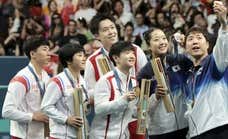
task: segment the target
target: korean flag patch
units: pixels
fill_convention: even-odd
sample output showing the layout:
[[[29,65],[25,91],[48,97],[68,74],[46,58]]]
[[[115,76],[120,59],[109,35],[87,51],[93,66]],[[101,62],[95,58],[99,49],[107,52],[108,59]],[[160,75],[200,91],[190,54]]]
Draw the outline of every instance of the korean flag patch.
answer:
[[[174,72],[176,72],[180,70],[181,69],[179,65],[174,65],[176,66],[172,66],[173,73]]]

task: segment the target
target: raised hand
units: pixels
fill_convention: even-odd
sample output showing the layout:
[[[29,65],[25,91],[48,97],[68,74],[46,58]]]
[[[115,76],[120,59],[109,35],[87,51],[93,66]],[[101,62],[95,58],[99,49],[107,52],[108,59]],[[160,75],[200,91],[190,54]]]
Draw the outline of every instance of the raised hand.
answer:
[[[218,1],[214,1],[213,8],[215,13],[216,13],[221,24],[226,26],[227,24],[227,9],[223,3],[224,2]]]

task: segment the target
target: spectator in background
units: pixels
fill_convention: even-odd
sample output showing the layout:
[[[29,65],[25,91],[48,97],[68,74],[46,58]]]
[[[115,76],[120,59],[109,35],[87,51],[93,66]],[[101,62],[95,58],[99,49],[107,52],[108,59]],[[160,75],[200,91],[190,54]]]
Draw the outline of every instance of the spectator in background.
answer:
[[[17,56],[22,55],[22,47],[21,47],[23,42],[22,41],[20,35],[20,29],[19,29],[21,25],[20,23],[21,19],[20,21],[21,15],[20,13],[16,8],[15,13],[15,18],[12,17],[14,16],[9,16],[8,19],[8,33],[7,33],[8,35],[6,39],[4,40],[3,45],[5,50],[5,54],[9,56]]]
[[[85,35],[77,32],[77,22],[75,20],[71,19],[69,22],[67,27],[66,28],[65,37],[64,35],[63,42],[65,44],[69,43],[76,44],[80,44],[78,45],[82,46],[87,43],[87,39]]]
[[[197,9],[195,7],[191,6],[190,6],[187,11],[185,8],[186,13],[185,11],[185,23],[183,27],[183,33],[185,33],[193,26],[193,22],[192,22],[191,18],[193,14],[193,13],[197,12]]]
[[[169,19],[165,14],[165,12],[161,12],[163,11],[159,12],[158,12],[156,16],[156,19],[157,27],[161,29],[165,32],[168,39],[168,41],[174,32],[175,32]]]
[[[70,19],[72,19],[73,15],[74,17],[75,12],[77,9],[78,8],[74,5],[74,1],[76,0],[64,0],[64,4],[62,10],[61,9],[61,14],[63,21],[64,25],[67,25]]]
[[[76,20],[81,17],[85,18],[88,24],[89,22],[90,24],[90,21],[95,14],[97,13],[95,9],[91,8],[91,1],[89,0],[79,0],[78,3],[79,8],[76,12],[74,16],[75,21]]]
[[[169,6],[169,13],[181,13],[182,10],[180,6],[181,6],[178,2],[174,2],[170,4],[172,5]]]
[[[86,18],[81,17],[77,19],[77,32],[86,36],[87,40],[87,41],[91,41],[94,37],[92,33],[90,31],[88,27],[88,25],[85,19]]]
[[[21,35],[21,39],[26,40],[35,36],[42,36],[44,33],[44,29],[42,25],[41,25],[32,18],[34,17],[30,17],[26,19],[25,18],[23,25]]]
[[[124,5],[122,1],[123,0],[115,0],[113,4],[113,15],[115,19],[117,24],[121,27],[123,27],[127,22],[132,21],[130,22],[135,23],[134,16],[133,17],[132,13],[124,11]]]
[[[146,14],[146,20],[147,18],[146,22],[149,27],[156,27],[156,18],[155,20],[156,16],[156,9],[155,8],[151,8]]]
[[[156,21],[156,24],[158,28],[164,29],[165,27],[165,21],[167,18],[164,12],[160,11],[157,11],[156,14],[156,19],[155,17]]]
[[[182,12],[179,4],[175,2],[171,4],[169,8],[169,19],[172,25],[172,26],[175,30],[182,29],[182,28],[185,23],[185,21],[183,17],[182,16]]]
[[[117,24],[118,34],[118,36],[123,37],[124,35],[124,26],[127,22],[131,21],[129,22],[135,23],[134,17],[133,17],[132,13],[124,11],[124,7],[123,7],[124,5],[122,1],[123,0],[115,0],[113,3],[113,15],[115,19],[115,23]]]
[[[133,34],[134,30],[134,26],[132,22],[127,22],[124,27],[124,35],[123,40],[129,42],[133,43],[139,46],[141,46],[142,42],[142,41],[139,35],[134,36]]]
[[[60,14],[56,13],[54,13],[51,18],[51,24],[49,32],[49,36],[54,43],[54,44],[60,46],[60,48],[63,42],[64,30],[64,25],[62,20]]]
[[[135,14],[136,24],[136,26],[134,30],[133,35],[135,36],[139,35],[142,40],[143,38],[143,33],[149,29],[149,27],[145,24],[144,19],[144,17],[142,13],[138,12]]]
[[[77,32],[77,28],[76,30],[77,24],[77,22],[75,20],[71,19],[68,23],[65,29],[64,36],[71,35],[75,35]]]
[[[46,28],[49,29],[51,25],[52,19],[51,18],[54,13],[59,13],[57,1],[56,3],[56,0],[49,0],[47,4],[47,8],[43,8],[43,11],[45,19],[44,18],[45,22]]]
[[[194,27],[197,27],[207,30],[207,21],[202,12],[198,11],[196,11],[192,14],[191,21],[192,22]]]
[[[186,10],[185,16],[185,20],[191,27],[193,24],[191,18],[193,14],[193,13],[197,12],[197,9],[195,7],[191,6],[191,8],[190,6],[188,10]]]

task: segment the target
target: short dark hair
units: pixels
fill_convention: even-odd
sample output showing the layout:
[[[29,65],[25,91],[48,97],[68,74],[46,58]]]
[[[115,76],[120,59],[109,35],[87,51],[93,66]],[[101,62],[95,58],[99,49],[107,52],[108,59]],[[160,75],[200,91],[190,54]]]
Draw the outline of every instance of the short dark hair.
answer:
[[[131,21],[127,22],[124,26],[124,28],[128,27],[129,25],[134,31],[134,26],[132,22]]]
[[[29,39],[24,42],[23,46],[23,50],[26,55],[29,59],[31,59],[30,52],[33,51],[34,51],[38,48],[43,45],[49,45],[48,41],[43,37],[33,37]]]
[[[121,53],[126,51],[130,50],[134,51],[134,47],[130,42],[124,41],[119,41],[115,43],[114,43],[111,48],[109,52],[109,56],[111,60],[114,64],[115,65],[116,65],[115,60],[114,62],[113,56],[120,56]]]
[[[73,44],[69,43],[64,45],[62,45],[64,46],[60,48],[58,52],[60,62],[63,66],[64,68],[67,67],[67,62],[71,62],[73,59],[73,57],[75,53],[84,52],[84,50],[82,46],[78,44]]]
[[[99,30],[100,22],[102,22],[102,21],[107,19],[110,20],[115,24],[115,22],[114,18],[108,15],[102,13],[98,13],[91,19],[90,24],[90,30],[94,35],[97,34],[98,34]]]
[[[193,27],[189,29],[185,35],[186,36],[185,43],[186,44],[187,37],[193,32],[202,33],[206,40],[206,41],[210,42],[209,35],[209,33],[205,30],[199,27]]]

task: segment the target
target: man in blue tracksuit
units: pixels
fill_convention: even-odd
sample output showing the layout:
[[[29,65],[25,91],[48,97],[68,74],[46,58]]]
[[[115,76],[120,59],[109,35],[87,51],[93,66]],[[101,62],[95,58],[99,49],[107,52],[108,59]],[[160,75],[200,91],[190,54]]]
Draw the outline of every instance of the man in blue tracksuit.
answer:
[[[185,115],[188,120],[189,126],[189,134],[191,139],[227,139],[228,135],[228,74],[227,70],[228,62],[228,40],[227,10],[223,3],[219,1],[214,1],[214,10],[217,15],[221,25],[218,35],[217,41],[213,51],[211,55],[208,55],[209,41],[206,34],[199,28],[194,28],[190,29],[186,36],[186,49],[188,53],[192,56],[194,65],[190,72],[191,74],[187,81],[187,98],[186,100],[188,107]]]

